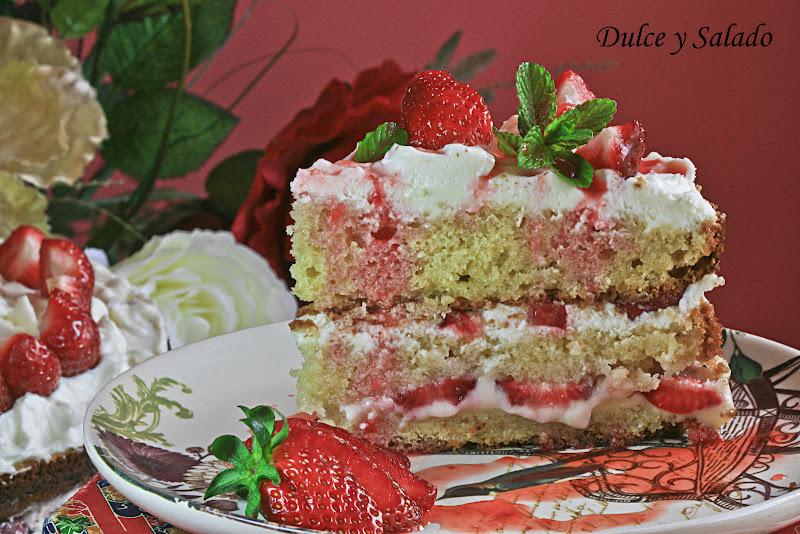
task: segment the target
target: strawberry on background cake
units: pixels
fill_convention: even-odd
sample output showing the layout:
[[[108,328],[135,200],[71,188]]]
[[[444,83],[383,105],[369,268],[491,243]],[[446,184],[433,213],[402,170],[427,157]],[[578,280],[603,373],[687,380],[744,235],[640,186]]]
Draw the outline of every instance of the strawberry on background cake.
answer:
[[[48,238],[38,229],[21,225],[0,246],[0,495],[0,523],[12,519],[19,528],[26,522],[35,528],[37,520],[55,506],[94,472],[83,450],[82,419],[88,403],[103,385],[136,363],[167,349],[167,341],[162,318],[154,304],[145,295],[101,265],[93,265],[79,247],[67,240]]]
[[[540,65],[524,62],[517,71],[518,113],[496,130],[481,95],[443,71],[421,72],[411,82],[404,101],[401,124],[384,123],[364,138],[349,157],[333,163],[322,159],[298,173],[291,186],[294,197],[291,232],[296,296],[310,303],[291,325],[304,359],[297,373],[300,408],[382,444],[418,451],[445,450],[469,445],[490,446],[529,443],[552,447],[631,442],[646,437],[705,429],[691,434],[709,436],[733,415],[727,364],[721,357],[721,327],[705,294],[724,282],[716,273],[724,235],[724,215],[701,195],[692,161],[645,152],[645,129],[637,121],[611,126],[617,102],[594,95],[579,75],[569,70],[555,79]]]

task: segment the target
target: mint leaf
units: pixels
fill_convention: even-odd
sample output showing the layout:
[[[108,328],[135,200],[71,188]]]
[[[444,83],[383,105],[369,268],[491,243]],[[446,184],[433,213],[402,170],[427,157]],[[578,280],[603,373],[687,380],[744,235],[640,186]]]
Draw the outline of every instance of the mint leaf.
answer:
[[[592,131],[593,135],[597,134],[611,122],[616,111],[616,101],[606,98],[597,98],[585,102],[565,112],[550,123],[545,130],[545,137],[549,139],[564,132],[570,132],[582,129],[588,129]]]
[[[217,437],[208,449],[217,458],[233,465],[230,469],[223,470],[215,476],[204,494],[204,500],[225,493],[234,493],[247,500],[245,514],[249,517],[256,517],[261,508],[260,484],[267,479],[277,486],[281,483],[280,474],[271,461],[273,450],[287,437],[289,430],[288,421],[283,417],[283,427],[278,434],[272,435],[275,421],[275,411],[267,406],[258,406],[251,408],[240,406],[245,416],[242,420],[253,432],[253,441],[249,450],[239,437],[231,435],[225,435]]]
[[[354,156],[355,161],[361,163],[376,161],[381,158],[384,154],[396,144],[403,145],[408,145],[408,133],[396,123],[392,122],[385,122],[380,125],[374,130],[366,134],[365,138],[358,142]]]
[[[552,170],[562,179],[571,185],[582,188],[586,188],[591,185],[594,172],[592,165],[585,159],[577,154],[567,151],[556,155]]]
[[[151,172],[166,124],[175,89],[163,89],[158,91],[136,93],[126,98],[108,113],[109,139],[102,147],[103,157],[106,163],[135,178],[143,178]],[[158,178],[164,178],[181,176],[199,168],[227,136],[239,120],[219,106],[188,93],[182,93],[180,97],[172,128],[167,141],[167,148]]]
[[[495,128],[494,133],[498,144],[498,148],[503,152],[511,156],[517,156],[518,151],[523,139],[520,135],[510,132],[500,131]]]
[[[558,134],[547,139],[547,143],[555,153],[570,151],[587,143],[594,135],[591,129],[580,129],[570,132],[560,132]]]
[[[110,0],[59,0],[49,12],[50,17],[61,38],[68,39],[81,37],[99,25],[105,17],[108,6]]]
[[[545,167],[551,164],[554,160],[554,156],[550,148],[546,144],[542,133],[538,126],[528,131],[520,144],[518,152],[518,164],[520,168],[527,169],[535,169]]]
[[[556,109],[556,96],[555,85],[549,72],[541,65],[525,62],[518,67],[516,78],[516,85],[519,103],[518,116],[518,122],[520,133],[524,136],[535,126],[543,127],[552,120]]]

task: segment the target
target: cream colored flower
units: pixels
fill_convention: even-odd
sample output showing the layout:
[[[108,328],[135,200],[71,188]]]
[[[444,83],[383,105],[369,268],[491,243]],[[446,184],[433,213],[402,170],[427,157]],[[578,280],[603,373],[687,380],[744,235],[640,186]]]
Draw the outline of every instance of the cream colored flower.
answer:
[[[171,345],[177,347],[209,337],[253,326],[283,321],[295,317],[296,301],[265,260],[249,248],[237,243],[229,232],[196,231],[190,233],[181,231],[153,238],[136,254],[112,267],[113,271],[143,289],[155,302],[164,317]]]
[[[47,233],[49,229],[46,212],[47,204],[47,198],[37,189],[24,183],[16,176],[0,171],[0,215],[0,240],[4,239],[19,225],[29,225],[37,227]]]
[[[63,42],[51,36],[44,27],[30,22],[0,16],[0,66],[11,61],[29,61],[41,65],[47,65],[55,67],[63,67],[77,72],[80,65],[78,59],[73,56]]]
[[[46,188],[57,182],[72,184],[82,176],[85,166],[92,160],[99,145],[107,137],[106,119],[93,88],[81,75],[77,61],[59,41],[48,37],[43,29],[33,24],[0,18],[0,170],[15,174],[39,187]]]

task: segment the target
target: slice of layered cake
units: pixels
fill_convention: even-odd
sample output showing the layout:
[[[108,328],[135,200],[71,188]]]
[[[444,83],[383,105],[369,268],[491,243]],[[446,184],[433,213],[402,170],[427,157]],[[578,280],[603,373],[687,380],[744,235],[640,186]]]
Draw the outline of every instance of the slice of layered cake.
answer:
[[[617,106],[612,99],[596,98],[578,75],[568,70],[554,82],[541,66],[524,63],[516,73],[520,112],[494,131],[481,95],[441,71],[422,72],[413,79],[403,103],[402,125],[387,123],[365,137],[351,156],[337,163],[320,160],[293,180],[293,272],[297,297],[310,302],[291,325],[305,362],[297,373],[299,407],[377,442],[412,450],[442,450],[473,444],[486,447],[530,443],[552,447],[618,443],[689,428],[706,437],[733,415],[726,362],[720,358],[721,328],[704,293],[724,282],[715,274],[722,245],[724,215],[701,196],[691,160],[644,153],[644,130],[638,122],[608,127]]]

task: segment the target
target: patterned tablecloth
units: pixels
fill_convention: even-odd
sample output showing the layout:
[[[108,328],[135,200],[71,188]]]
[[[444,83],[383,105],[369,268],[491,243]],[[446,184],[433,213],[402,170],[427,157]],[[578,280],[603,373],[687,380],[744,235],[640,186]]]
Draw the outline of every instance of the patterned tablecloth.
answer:
[[[124,532],[128,534],[180,534],[185,532],[141,510],[118,492],[98,475],[92,479],[53,515],[44,522],[43,534],[107,534]],[[778,530],[773,534],[800,534],[800,521],[794,525]]]

